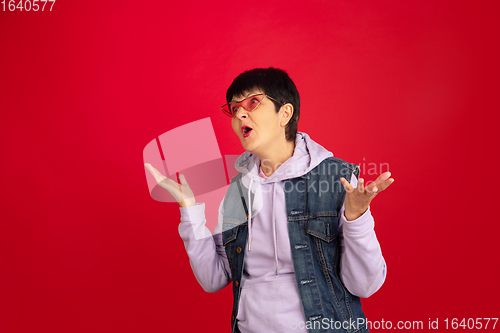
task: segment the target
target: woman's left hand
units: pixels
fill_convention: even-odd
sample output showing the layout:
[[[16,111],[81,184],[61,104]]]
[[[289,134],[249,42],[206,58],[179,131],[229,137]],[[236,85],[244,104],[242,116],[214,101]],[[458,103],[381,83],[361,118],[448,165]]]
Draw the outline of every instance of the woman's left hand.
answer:
[[[355,188],[342,176],[340,180],[346,191],[346,197],[344,202],[345,210],[344,214],[347,220],[350,221],[359,218],[368,208],[371,202],[376,195],[387,188],[394,182],[394,178],[389,178],[392,174],[388,171],[381,174],[375,181],[364,187],[364,179],[360,178],[358,181],[357,188]]]

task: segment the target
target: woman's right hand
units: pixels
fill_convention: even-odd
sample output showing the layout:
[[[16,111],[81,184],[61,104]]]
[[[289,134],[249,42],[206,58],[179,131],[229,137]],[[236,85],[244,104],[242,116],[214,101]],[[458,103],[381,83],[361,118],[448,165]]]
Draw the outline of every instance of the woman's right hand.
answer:
[[[159,185],[165,189],[174,197],[181,207],[187,207],[195,205],[195,200],[194,195],[187,182],[183,174],[179,175],[180,184],[175,181],[164,176],[156,169],[149,163],[145,163],[145,167],[149,170]]]

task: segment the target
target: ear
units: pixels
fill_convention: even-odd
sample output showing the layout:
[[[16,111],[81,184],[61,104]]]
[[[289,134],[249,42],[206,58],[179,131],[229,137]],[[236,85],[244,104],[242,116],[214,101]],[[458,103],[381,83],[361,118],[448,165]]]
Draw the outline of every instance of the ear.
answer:
[[[285,127],[288,123],[292,117],[294,112],[293,105],[290,103],[285,103],[281,108],[279,112],[280,116],[280,125],[281,127]]]

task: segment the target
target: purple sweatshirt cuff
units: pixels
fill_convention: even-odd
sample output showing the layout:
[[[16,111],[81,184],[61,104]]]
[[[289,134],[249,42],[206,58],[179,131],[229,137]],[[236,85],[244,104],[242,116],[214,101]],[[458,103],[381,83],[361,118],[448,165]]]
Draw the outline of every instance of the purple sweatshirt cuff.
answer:
[[[210,230],[205,226],[206,222],[205,217],[205,203],[196,203],[195,205],[187,207],[180,207],[181,217],[181,221],[178,228],[180,236],[184,240],[188,240],[194,236],[194,239],[198,240],[206,238],[212,237]]]
[[[343,209],[341,216],[341,220],[343,224],[343,233],[351,235],[357,235],[365,233],[370,230],[374,230],[374,220],[371,214],[370,207],[361,215],[361,216],[354,220],[348,221],[346,218]]]
[[[205,219],[205,204],[203,203],[196,203],[195,205],[187,207],[179,207],[181,215],[181,222],[194,222],[192,223],[200,222],[200,223],[204,221]]]

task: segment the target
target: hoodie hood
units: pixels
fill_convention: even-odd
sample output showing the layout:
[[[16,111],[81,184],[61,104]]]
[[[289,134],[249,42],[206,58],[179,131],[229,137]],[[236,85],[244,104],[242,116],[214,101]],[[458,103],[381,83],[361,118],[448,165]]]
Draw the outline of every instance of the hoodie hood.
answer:
[[[277,188],[276,183],[283,181],[287,179],[299,177],[307,173],[313,169],[325,159],[329,157],[334,157],[332,153],[311,139],[308,134],[302,132],[298,132],[296,137],[294,153],[292,157],[285,161],[271,176],[266,178],[264,174],[260,172],[262,167],[265,171],[266,165],[266,160],[262,161],[256,156],[249,152],[245,152],[236,160],[235,165],[236,170],[242,173],[242,182],[248,193],[248,200],[247,204],[248,208],[248,251],[251,251],[252,237],[252,218],[256,216],[263,208],[263,203],[266,202],[272,206],[272,219],[274,238],[274,248],[276,267],[276,275],[278,275],[278,260],[276,226],[276,202]],[[272,189],[263,193],[262,189],[263,184],[272,184]]]

